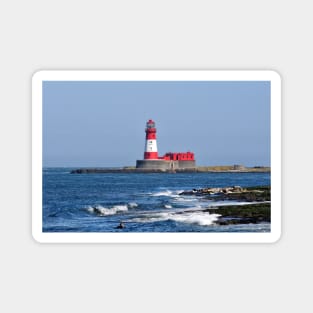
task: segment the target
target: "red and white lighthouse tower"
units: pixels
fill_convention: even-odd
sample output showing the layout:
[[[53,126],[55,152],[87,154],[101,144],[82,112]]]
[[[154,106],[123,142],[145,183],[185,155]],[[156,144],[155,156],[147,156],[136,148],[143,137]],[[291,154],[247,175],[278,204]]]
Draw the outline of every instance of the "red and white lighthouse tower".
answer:
[[[158,171],[164,172],[168,171],[172,172],[178,170],[184,170],[195,171],[196,167],[194,153],[189,151],[187,152],[169,152],[162,156],[158,156],[156,137],[156,131],[155,122],[151,119],[147,121],[145,130],[146,136],[144,158],[143,160],[136,160],[136,167],[139,171],[148,172],[160,172]]]
[[[157,145],[156,138],[156,133],[155,122],[151,119],[147,121],[146,126],[145,133],[146,131],[146,139],[145,146],[144,159],[147,160],[151,160],[158,159]]]

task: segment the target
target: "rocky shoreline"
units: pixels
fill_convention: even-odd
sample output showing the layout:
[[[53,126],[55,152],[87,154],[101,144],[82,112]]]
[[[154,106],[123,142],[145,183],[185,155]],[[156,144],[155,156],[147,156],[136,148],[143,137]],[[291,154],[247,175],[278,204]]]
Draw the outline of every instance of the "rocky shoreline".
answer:
[[[271,222],[271,205],[272,204],[268,203],[241,205],[224,206],[217,208],[209,208],[203,212],[208,212],[211,214],[220,214],[221,216],[214,224],[221,225],[248,224],[269,223]]]
[[[204,196],[211,200],[220,201],[224,200],[245,201],[249,202],[254,201],[271,201],[271,191],[270,186],[259,186],[249,187],[243,188],[239,186],[232,186],[234,187],[210,188],[194,189],[190,191],[184,191],[179,194],[182,195],[189,195]]]
[[[248,224],[269,223],[271,222],[271,190],[270,186],[258,186],[243,188],[239,186],[232,186],[234,187],[212,188],[195,189],[188,191],[181,192],[180,195],[193,195],[200,196],[213,201],[238,201],[238,204],[221,206],[216,206],[212,205],[206,209],[202,210],[204,212],[208,212],[211,214],[219,214],[221,215],[214,224],[221,225]],[[240,202],[248,202],[248,204],[240,204]]]

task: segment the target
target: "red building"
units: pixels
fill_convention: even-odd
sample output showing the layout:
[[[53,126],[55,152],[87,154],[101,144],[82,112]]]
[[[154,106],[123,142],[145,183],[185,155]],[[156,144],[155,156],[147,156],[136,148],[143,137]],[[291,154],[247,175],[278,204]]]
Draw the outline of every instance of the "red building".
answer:
[[[175,153],[169,152],[164,155],[164,156],[158,158],[161,159],[165,160],[180,161],[194,161],[194,153],[192,152],[188,152],[184,153],[180,152],[181,153]]]

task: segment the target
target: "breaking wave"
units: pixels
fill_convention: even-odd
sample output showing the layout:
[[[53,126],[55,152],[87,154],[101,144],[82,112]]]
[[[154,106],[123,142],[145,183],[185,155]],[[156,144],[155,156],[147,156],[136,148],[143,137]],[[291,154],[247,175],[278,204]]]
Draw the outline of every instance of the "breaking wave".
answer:
[[[208,226],[213,224],[217,220],[220,215],[218,214],[212,214],[201,212],[194,212],[178,213],[180,214],[174,213],[169,213],[165,212],[167,213],[159,213],[142,217],[132,219],[131,222],[144,223],[154,222],[167,221],[172,221],[191,224],[196,224],[202,226]]]
[[[131,208],[139,207],[138,206],[138,204],[134,202],[130,202],[129,204],[128,202],[128,207]]]
[[[179,197],[179,192],[180,194],[183,190],[172,191],[170,190],[164,190],[166,191],[155,192],[157,193],[152,193],[152,196],[158,197],[159,196],[177,197]]]
[[[91,213],[94,213],[101,216],[105,216],[117,214],[117,213],[122,212],[128,211],[128,206],[126,205],[116,205],[110,208],[107,208],[100,205],[96,205],[98,206],[91,206],[87,207],[87,211]]]
[[[216,221],[220,215],[218,214],[198,213],[185,213],[187,214],[182,214],[174,216],[173,219],[174,221],[179,222],[193,224],[197,224],[201,226],[206,226],[211,225]]]

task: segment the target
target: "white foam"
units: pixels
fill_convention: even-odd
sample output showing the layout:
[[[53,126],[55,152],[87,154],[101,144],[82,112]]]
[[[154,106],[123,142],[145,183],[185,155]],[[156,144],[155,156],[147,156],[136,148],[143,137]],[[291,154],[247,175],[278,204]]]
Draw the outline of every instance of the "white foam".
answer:
[[[87,206],[87,211],[91,213],[94,212],[94,207],[89,206],[88,208]]]
[[[195,198],[186,198],[178,196],[174,199],[174,200],[178,202],[195,202],[199,200]]]
[[[200,212],[196,213],[177,214],[171,218],[173,220],[177,222],[180,222],[192,224],[197,224],[201,226],[206,226],[211,225],[217,220],[220,215],[218,214],[211,214]]]
[[[155,193],[152,194],[152,196],[157,196],[155,197],[162,196],[172,196],[173,194],[173,192],[169,190],[165,190],[167,191],[162,191]]]
[[[89,206],[87,209],[88,212],[95,213],[101,216],[113,215],[119,212],[123,212],[128,211],[128,207],[125,205],[118,205],[111,207],[113,208],[107,208],[99,205],[93,207]]]
[[[171,209],[172,207],[173,206],[167,204],[163,206],[167,209]]]
[[[258,202],[259,201],[251,202],[247,202],[241,201],[243,202],[236,201],[226,200],[224,201],[219,201],[213,202],[209,205],[212,207],[216,207],[217,208],[223,206],[237,206],[242,205],[242,206],[254,204],[270,203],[270,201]]]
[[[176,197],[174,198],[179,197],[179,194],[183,191],[181,190],[172,191],[170,190],[164,190],[166,191],[161,191],[154,193],[150,194],[153,196],[161,196]]]
[[[130,202],[129,204],[128,202],[128,207],[131,208],[139,207],[138,206],[138,204],[134,202]]]
[[[152,222],[165,221],[169,220],[184,223],[192,224],[196,224],[202,226],[208,226],[213,224],[217,220],[220,215],[218,214],[210,214],[206,212],[189,212],[177,214],[171,212],[169,213],[159,213],[150,215],[143,217],[132,219],[132,222],[137,222],[141,223]]]

